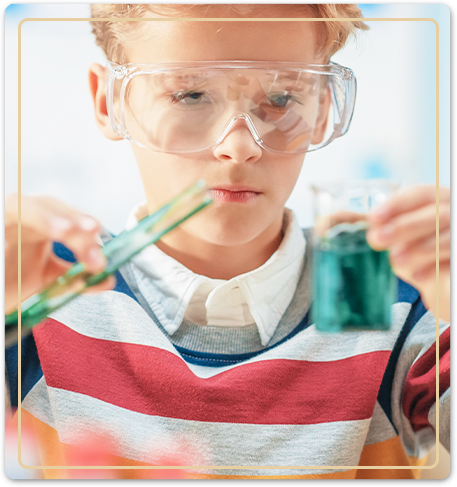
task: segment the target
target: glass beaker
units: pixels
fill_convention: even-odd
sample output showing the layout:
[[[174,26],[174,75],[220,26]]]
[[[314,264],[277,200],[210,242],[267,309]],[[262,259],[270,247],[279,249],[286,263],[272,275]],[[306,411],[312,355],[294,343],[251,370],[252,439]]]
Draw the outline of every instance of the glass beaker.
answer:
[[[312,283],[314,299],[312,307],[312,318],[317,330],[325,332],[338,332],[348,330],[389,330],[391,322],[391,308],[395,301],[397,292],[397,279],[390,266],[388,251],[376,251],[369,246],[366,240],[366,231],[368,227],[366,216],[368,211],[385,202],[398,188],[398,184],[385,180],[331,182],[313,185],[315,223],[312,244],[313,248]]]

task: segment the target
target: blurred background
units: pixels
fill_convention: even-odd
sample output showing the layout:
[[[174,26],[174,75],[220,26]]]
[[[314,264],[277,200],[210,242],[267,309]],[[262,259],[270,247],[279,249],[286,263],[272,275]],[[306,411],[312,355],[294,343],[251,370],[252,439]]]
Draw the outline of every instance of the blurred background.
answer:
[[[84,21],[41,21],[23,23],[21,31],[21,189],[23,194],[53,196],[96,217],[114,234],[121,231],[133,206],[144,200],[144,192],[129,143],[124,141],[114,142],[105,139],[96,126],[88,84],[88,67],[92,62],[105,63],[103,52],[95,45],[89,24]],[[404,187],[419,183],[436,184],[436,91],[436,26],[430,21],[403,21],[368,21],[370,31],[360,33],[359,38],[334,56],[333,60],[354,70],[358,83],[357,101],[353,121],[348,134],[320,151],[307,155],[301,175],[287,205],[295,211],[302,226],[311,226],[313,222],[310,184],[327,178],[350,179],[389,178],[399,182]],[[89,4],[12,4],[5,10],[5,192],[18,192],[18,23],[25,18],[90,18]],[[439,183],[450,187],[450,10],[443,4],[360,4],[365,18],[434,18],[439,24],[439,115]],[[440,469],[423,471],[423,478],[444,478],[449,472],[449,454],[440,450]]]

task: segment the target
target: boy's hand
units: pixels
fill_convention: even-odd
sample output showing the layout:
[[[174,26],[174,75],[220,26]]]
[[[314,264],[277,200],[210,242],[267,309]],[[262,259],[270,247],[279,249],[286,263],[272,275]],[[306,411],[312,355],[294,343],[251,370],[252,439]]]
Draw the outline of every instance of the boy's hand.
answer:
[[[436,316],[446,321],[450,321],[450,188],[439,187],[439,310],[437,310],[436,281],[436,189],[434,185],[412,187],[394,196],[387,202],[369,214],[368,219],[371,227],[367,234],[367,240],[372,247],[377,250],[389,249],[392,267],[397,276],[414,286],[420,293],[425,306],[431,310]]]
[[[107,262],[101,251],[99,232],[101,228],[96,220],[70,207],[55,199],[47,197],[22,197],[21,201],[21,297],[22,301],[41,290],[69,269],[73,265],[55,256],[52,249],[52,242],[57,241],[68,247],[74,254],[77,260],[85,264],[87,270],[93,273],[102,272]],[[13,194],[5,199],[5,313],[7,314],[17,309],[18,303],[18,196]],[[116,281],[112,276],[103,282],[88,291],[112,289]]]

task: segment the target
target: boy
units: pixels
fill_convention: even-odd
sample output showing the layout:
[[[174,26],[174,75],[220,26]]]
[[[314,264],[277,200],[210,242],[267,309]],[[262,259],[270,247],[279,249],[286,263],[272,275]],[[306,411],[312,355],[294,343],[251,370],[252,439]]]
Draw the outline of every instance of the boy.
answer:
[[[435,300],[434,289],[435,188],[414,188],[394,198],[371,216],[370,244],[390,250],[395,271],[400,278],[398,303],[394,304],[392,331],[331,336],[320,335],[309,320],[309,231],[301,232],[291,211],[283,208],[294,186],[309,146],[324,144],[330,100],[327,79],[339,75],[329,63],[330,55],[343,45],[350,32],[365,26],[356,20],[361,12],[354,5],[166,6],[93,5],[93,17],[221,18],[348,17],[348,22],[104,22],[93,22],[94,31],[111,64],[108,74],[103,66],[91,65],[89,78],[97,122],[104,135],[113,140],[128,137],[137,160],[148,202],[131,216],[129,227],[196,180],[204,178],[213,189],[214,203],[128,263],[118,275],[115,290],[113,279],[99,287],[107,292],[81,297],[50,316],[24,342],[22,412],[36,427],[42,444],[42,466],[69,466],[72,448],[88,438],[109,439],[110,465],[137,466],[171,464],[203,467],[185,473],[190,478],[411,478],[435,442]],[[27,298],[69,266],[53,256],[51,242],[61,242],[93,273],[105,265],[97,240],[99,233],[105,242],[111,237],[91,218],[50,199],[24,198],[22,202],[22,298]],[[440,190],[440,265],[441,287],[439,317],[449,321],[449,296],[445,279],[449,279],[449,191]],[[14,198],[7,200],[6,312],[14,308],[17,300],[16,251],[17,213]],[[443,321],[440,327],[440,439],[449,449],[449,326]],[[337,466],[408,466],[412,469],[370,470],[335,467]],[[264,88],[271,69],[277,73],[272,91]],[[244,107],[233,113],[226,108],[239,101]],[[49,468],[45,475],[59,478],[63,473]],[[57,245],[58,256],[69,259],[67,250]],[[131,476],[148,475],[148,470],[131,470]],[[128,78],[128,89],[120,90],[120,83]],[[316,73],[309,64],[325,66]]]

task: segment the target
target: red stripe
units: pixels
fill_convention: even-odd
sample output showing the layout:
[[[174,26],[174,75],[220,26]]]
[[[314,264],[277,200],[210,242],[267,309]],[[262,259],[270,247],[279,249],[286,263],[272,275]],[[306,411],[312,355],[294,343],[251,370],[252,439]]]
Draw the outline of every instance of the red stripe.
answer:
[[[261,361],[239,366],[206,379],[195,376],[180,357],[170,352],[152,347],[91,338],[80,334],[49,318],[35,330],[35,337],[44,374],[48,386],[87,395],[118,406],[144,414],[198,421],[267,424],[315,424],[325,422],[359,420],[371,417],[377,394],[390,353],[386,351],[373,352],[333,362],[312,362],[282,359]]]
[[[405,415],[411,423],[414,431],[429,427],[428,414],[431,408],[436,401],[436,342],[413,364],[408,373],[406,379],[402,397],[403,411]],[[450,386],[450,328],[448,328],[439,336],[439,395],[441,396]]]

